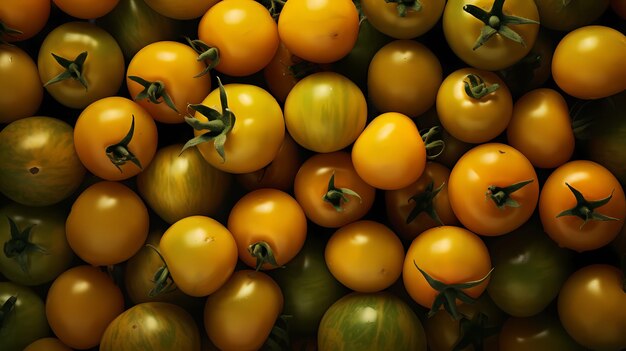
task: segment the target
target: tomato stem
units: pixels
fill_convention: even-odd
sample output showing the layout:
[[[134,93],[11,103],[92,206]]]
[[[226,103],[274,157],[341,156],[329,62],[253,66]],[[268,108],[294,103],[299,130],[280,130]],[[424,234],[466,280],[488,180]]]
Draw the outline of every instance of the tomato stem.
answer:
[[[11,239],[5,242],[3,247],[4,253],[7,258],[15,259],[23,272],[28,273],[29,269],[29,253],[36,252],[46,255],[48,254],[47,250],[42,246],[32,243],[30,239],[31,232],[35,225],[30,225],[20,230],[13,218],[7,217],[9,223],[11,235]]]
[[[124,165],[128,160],[135,164],[138,168],[143,169],[141,164],[139,160],[129,149],[129,144],[133,138],[134,132],[135,120],[134,115],[132,115],[131,124],[130,128],[128,132],[122,140],[115,144],[106,147],[105,151],[107,156],[112,163],[122,172],[123,172],[121,165]]]
[[[499,88],[499,84],[495,83],[488,86],[480,76],[473,74],[467,74],[463,80],[466,94],[470,97],[477,100],[481,99],[485,96],[494,92]]]
[[[600,200],[590,201],[586,199],[582,193],[566,182],[566,185],[573,194],[576,200],[576,205],[572,208],[563,211],[556,216],[558,218],[564,216],[575,216],[581,218],[583,221],[579,229],[582,229],[585,224],[590,220],[605,221],[615,221],[619,219],[596,212],[594,210],[608,203],[611,199],[614,192],[614,188],[611,192],[610,195]]]
[[[7,40],[4,39],[7,37],[14,37],[17,35],[23,34],[23,32],[19,30],[9,27],[2,21],[0,19],[0,44],[6,44],[10,45]]]
[[[179,112],[166,90],[165,84],[160,81],[151,82],[137,76],[129,76],[128,78],[144,87],[144,88],[135,98],[136,101],[146,99],[152,103],[156,104],[160,104],[161,102],[165,102],[167,106],[173,110],[178,113]]]
[[[493,185],[489,186],[486,193],[487,198],[491,198],[498,208],[503,209],[507,206],[509,207],[516,208],[521,206],[521,204],[511,197],[513,193],[534,181],[534,179],[531,179],[523,181],[505,187],[501,187]]]
[[[397,3],[397,10],[398,16],[403,17],[405,17],[408,11],[412,10],[413,11],[418,12],[422,10],[422,5],[420,0],[385,0],[386,3]]]
[[[58,64],[62,66],[65,70],[55,77],[51,79],[43,85],[45,87],[68,79],[72,79],[78,81],[84,87],[87,92],[88,88],[88,84],[83,73],[83,67],[85,62],[88,55],[87,50],[81,53],[72,61],[52,53],[51,54]]]
[[[248,246],[248,251],[252,256],[256,258],[256,271],[261,270],[262,266],[267,263],[275,267],[279,266],[275,258],[273,251],[270,246],[267,242],[261,241]]]
[[[472,346],[474,350],[483,350],[484,339],[493,335],[495,335],[499,332],[500,328],[496,326],[489,327],[487,324],[488,322],[488,316],[481,312],[478,312],[470,319],[463,314],[459,322],[459,338],[454,345],[453,351],[460,351],[465,349],[470,346]]]
[[[440,139],[432,140],[436,135],[440,133],[441,128],[438,126],[434,126],[427,131],[423,134],[421,136],[424,143],[427,154],[427,158],[430,160],[434,159],[442,154],[444,150],[445,146],[445,142]],[[439,149],[439,151],[433,155],[428,153],[432,150],[436,150]]]
[[[151,244],[146,244],[145,246],[151,249],[158,255],[162,262],[164,266],[159,267],[155,273],[154,273],[152,281],[155,284],[149,292],[149,297],[155,297],[167,293],[174,291],[176,288],[170,273],[167,265],[163,257],[160,252],[156,247]]]
[[[444,187],[445,183],[443,183],[434,190],[434,181],[430,180],[432,181],[427,185],[425,190],[421,193],[417,193],[408,199],[408,202],[414,201],[414,206],[408,215],[406,219],[406,224],[408,224],[414,220],[420,213],[425,212],[431,218],[439,225],[442,226],[444,225],[437,213],[434,204],[434,199]]]
[[[219,64],[220,59],[219,52],[218,48],[212,47],[198,39],[192,40],[186,36],[185,38],[187,42],[199,55],[197,61],[208,61],[207,66],[204,70],[195,76],[193,78],[198,78],[203,76],[207,74],[214,68]]]
[[[0,308],[0,329],[2,328],[4,323],[7,318],[8,320],[8,314],[12,312],[16,304],[17,300],[17,296],[12,295],[4,302]]]
[[[346,195],[354,196],[354,197],[358,198],[359,202],[362,203],[362,199],[358,193],[348,188],[336,188],[334,182],[335,176],[335,172],[333,172],[329,180],[327,191],[323,196],[323,201],[330,203],[337,212],[343,212],[342,201],[348,203],[349,199]]]

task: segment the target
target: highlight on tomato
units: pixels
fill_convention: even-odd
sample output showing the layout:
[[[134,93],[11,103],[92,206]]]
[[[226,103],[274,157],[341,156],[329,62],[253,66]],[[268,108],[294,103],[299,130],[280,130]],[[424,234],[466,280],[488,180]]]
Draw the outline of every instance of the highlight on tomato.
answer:
[[[0,87],[0,123],[7,124],[18,119],[29,117],[34,115],[39,109],[43,99],[43,89],[39,77],[39,73],[36,65],[32,58],[23,50],[16,46],[8,45],[0,45],[0,77],[4,83]]]
[[[434,27],[441,17],[445,6],[445,0],[425,1],[421,0],[401,1],[403,0],[389,1],[365,0],[361,2],[361,8],[368,21],[378,30],[383,33],[397,39],[410,39],[418,37],[427,32]]]

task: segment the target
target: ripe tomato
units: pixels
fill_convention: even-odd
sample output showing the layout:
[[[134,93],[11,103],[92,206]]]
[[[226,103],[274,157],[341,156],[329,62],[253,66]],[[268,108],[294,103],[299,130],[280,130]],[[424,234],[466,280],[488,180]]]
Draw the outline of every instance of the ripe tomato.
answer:
[[[127,179],[136,175],[149,165],[156,151],[157,145],[157,130],[155,122],[149,114],[138,104],[126,98],[116,96],[102,99],[93,103],[83,110],[76,122],[74,132],[74,142],[78,156],[87,169],[95,175],[103,179],[114,181]]]
[[[561,289],[558,300],[558,311],[561,322],[566,330],[572,338],[585,347],[596,350],[623,350],[626,346],[626,308],[626,293],[623,289],[624,274],[616,267],[604,264],[593,264],[582,268],[570,276]]]
[[[33,116],[38,110],[43,99],[43,89],[40,81],[37,67],[32,58],[24,51],[16,46],[4,45],[0,45],[0,78],[5,84],[0,85],[0,124],[9,123],[18,119]]]
[[[387,190],[401,189],[418,180],[422,174],[426,164],[426,148],[418,130],[413,121],[405,115],[393,112],[389,112],[380,115],[373,119],[355,141],[351,153],[353,165],[358,175],[367,183],[377,188]]]
[[[474,299],[479,297],[487,287],[491,265],[490,256],[487,248],[483,242],[478,236],[464,228],[452,226],[441,226],[426,230],[414,239],[407,251],[404,261],[402,273],[403,281],[407,291],[412,299],[424,307],[431,308],[431,315],[439,310],[442,304],[448,304],[451,300],[445,303],[444,293],[450,294],[450,289],[446,292],[435,290],[429,283],[420,269],[434,279],[450,287],[459,284],[464,284],[485,279],[479,283],[472,284],[469,288],[459,287],[452,290],[456,293],[451,297],[457,304],[461,301],[468,302],[467,296]],[[455,306],[443,305],[456,319]]]
[[[623,64],[626,60],[626,36],[614,28],[598,25],[592,25],[579,28],[568,33],[558,44],[554,52],[552,63],[552,74],[555,82],[566,94],[582,99],[597,99],[616,94],[626,89],[626,68]]]
[[[203,15],[214,5],[221,0],[187,0],[183,2],[173,2],[169,0],[144,0],[152,9],[163,15],[174,19],[183,20],[188,20],[197,18]]]
[[[507,139],[509,144],[524,154],[535,167],[544,168],[556,168],[569,160],[574,152],[575,140],[571,124],[567,102],[559,92],[548,88],[540,88],[527,93],[517,100],[513,108],[513,114],[507,129]]]
[[[448,168],[438,163],[432,162],[427,162],[423,173],[417,181],[401,189],[385,191],[385,205],[387,217],[396,233],[406,240],[411,241],[422,232],[433,227],[441,225],[455,225],[459,223],[453,212],[449,202],[447,185],[450,173]]]
[[[504,351],[525,351],[529,350],[544,351],[560,350],[577,351],[583,351],[587,349],[576,343],[567,333],[556,316],[546,311],[525,318],[515,317],[511,317],[503,323],[499,336],[499,350]]]
[[[549,29],[563,31],[571,31],[577,28],[590,24],[599,18],[608,8],[610,0],[580,1],[545,0],[535,0],[539,12],[541,25]]]
[[[50,335],[50,329],[46,320],[45,307],[41,298],[32,289],[10,282],[0,282],[0,306],[2,309],[2,328],[0,328],[0,341],[3,351],[22,351],[27,345],[36,340]]]
[[[539,28],[539,14],[534,1],[520,0],[449,0],[446,5],[443,15],[443,28],[446,41],[454,53],[467,64],[482,70],[495,71],[511,66],[528,54],[536,39]],[[515,17],[522,19],[523,24],[515,24]],[[470,12],[476,13],[477,17]]]
[[[62,343],[59,339],[51,337],[45,337],[47,338],[42,338],[35,341],[28,345],[23,351],[73,351],[69,347]]]
[[[287,97],[284,108],[285,114],[285,123],[289,133],[297,143],[305,148],[316,152],[323,153],[338,151],[353,143],[365,127],[367,116],[367,103],[362,91],[349,79],[337,73],[331,72],[320,72],[308,76],[298,82],[293,88]]]
[[[123,55],[119,46],[113,37],[104,30],[94,24],[86,22],[67,22],[57,27],[45,37],[41,45],[38,58],[38,65],[40,78],[46,89],[52,96],[56,100],[63,105],[75,109],[82,109],[94,101],[117,94],[124,77],[125,64]],[[59,59],[52,55],[58,55]]]
[[[455,71],[446,77],[439,88],[436,99],[437,112],[442,126],[454,137],[464,142],[471,143],[482,143],[492,140],[505,130],[510,121],[513,109],[513,102],[510,91],[506,85],[495,73],[469,68],[464,68]]]
[[[456,216],[465,227],[477,234],[489,236],[494,236],[506,234],[519,227],[529,219],[536,208],[539,195],[539,182],[533,166],[523,154],[509,145],[497,143],[489,143],[476,146],[461,157],[452,170],[448,185],[448,193],[451,206]]]
[[[105,330],[111,321],[124,311],[124,299],[121,291],[107,274],[95,267],[83,265],[72,268],[61,274],[53,283],[48,292],[45,306],[46,316],[55,335],[66,345],[75,349],[88,349],[98,345]]]
[[[359,29],[359,17],[358,12],[353,2],[349,0],[291,0],[291,2],[286,2],[278,18],[278,28],[280,39],[290,52],[305,60],[317,63],[329,63],[337,61],[348,54],[356,43]]]
[[[21,41],[32,38],[42,30],[48,21],[50,13],[51,5],[50,0],[5,0],[0,3],[0,21],[7,27],[22,32],[20,33],[10,31],[7,33],[0,31],[0,41],[14,42]]]
[[[187,295],[199,297],[211,294],[223,285],[234,271],[237,260],[237,246],[233,237],[227,228],[212,218],[201,216],[190,216],[176,222],[168,228],[162,237],[159,246],[163,258],[174,282]]]
[[[360,178],[355,170],[349,153],[344,151],[339,151],[332,153],[316,154],[308,159],[300,168],[295,178],[294,189],[294,195],[309,220],[323,227],[338,228],[362,218],[370,209],[374,203],[375,189]]]
[[[417,5],[406,4],[406,2],[386,2],[374,0],[364,0],[361,4],[363,13],[374,27],[381,32],[397,39],[411,39],[419,36],[429,31],[440,19],[445,6],[445,0],[423,1],[416,1]]]
[[[263,346],[283,308],[283,295],[277,283],[265,273],[248,270],[241,270],[234,273],[228,281],[218,290],[207,298],[204,310],[204,323],[205,329],[212,343],[222,350],[259,350]]]
[[[141,49],[130,61],[126,75],[126,81],[131,97],[141,106],[146,109],[155,120],[165,123],[183,123],[188,104],[198,104],[211,92],[211,80],[209,75],[197,77],[206,67],[204,63],[196,60],[197,56],[196,52],[190,47],[181,43],[170,41],[160,41],[148,45]]]
[[[401,276],[404,253],[404,249],[400,240],[391,229],[380,223],[368,220],[361,220],[343,226],[332,235],[325,248],[325,260],[330,272],[342,284],[355,291],[368,293],[381,291],[392,285]]]
[[[260,71],[271,61],[279,45],[279,38],[277,25],[267,9],[256,1],[242,0],[230,0],[228,1],[219,1],[204,14],[198,26],[198,38],[209,46],[217,49],[218,60],[215,69],[230,76],[247,76]]]
[[[0,131],[0,170],[0,192],[13,201],[29,206],[45,206],[55,204],[69,197],[80,185],[86,172],[85,168],[79,160],[75,147],[72,127],[67,123],[55,118],[47,117],[28,117],[11,123]]]
[[[371,60],[368,71],[367,79],[368,94],[374,107],[380,112],[400,112],[414,119],[425,112],[434,105],[438,89],[442,81],[442,68],[438,59],[431,50],[416,41],[406,40],[395,40],[382,47]]]
[[[256,171],[268,165],[275,157],[284,139],[285,130],[282,110],[275,98],[264,89],[250,84],[228,84],[222,87],[220,82],[220,87],[212,91],[204,100],[201,106],[195,107],[194,119],[186,118],[187,122],[193,126],[195,138],[189,141],[184,148],[188,148],[195,144],[206,161],[216,168],[231,173],[246,173]],[[218,127],[212,126],[218,123]]]
[[[552,172],[542,187],[539,208],[542,223],[547,234],[562,247],[566,247],[579,252],[596,249],[604,246],[611,242],[618,234],[624,224],[626,209],[626,200],[622,186],[612,173],[599,164],[586,160],[575,160],[564,164]]]
[[[93,0],[89,1],[81,0],[53,0],[53,3],[64,12],[74,17],[82,19],[93,19],[101,17],[113,10],[120,0]]]
[[[231,210],[228,219],[228,228],[236,241],[240,260],[249,266],[259,269],[274,269],[287,263],[296,256],[302,247],[306,238],[307,230],[307,223],[305,214],[296,200],[288,194],[279,190],[270,188],[256,190],[248,193],[238,200]]]

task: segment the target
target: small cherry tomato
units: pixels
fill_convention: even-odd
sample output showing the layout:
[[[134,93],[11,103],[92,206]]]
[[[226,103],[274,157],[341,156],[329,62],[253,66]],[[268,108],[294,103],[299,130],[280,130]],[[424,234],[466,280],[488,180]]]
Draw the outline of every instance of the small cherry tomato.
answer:
[[[38,111],[43,99],[43,89],[40,82],[38,70],[36,65],[32,58],[24,51],[16,46],[0,45],[0,79],[5,83],[0,86],[0,124],[7,124],[18,119],[32,116]]]
[[[81,0],[52,0],[54,4],[64,12],[74,17],[82,19],[93,19],[101,17],[113,10],[120,0],[87,0],[89,1]]]
[[[51,7],[51,0],[5,0],[0,3],[0,22],[4,25],[0,33],[0,41],[14,42],[21,41],[32,38],[44,28],[49,18]],[[12,29],[8,31],[5,27]]]
[[[399,39],[411,39],[419,36],[429,31],[438,22],[442,15],[445,5],[445,0],[417,1],[391,1],[365,0],[361,2],[362,10],[367,19],[377,30],[391,37]]]

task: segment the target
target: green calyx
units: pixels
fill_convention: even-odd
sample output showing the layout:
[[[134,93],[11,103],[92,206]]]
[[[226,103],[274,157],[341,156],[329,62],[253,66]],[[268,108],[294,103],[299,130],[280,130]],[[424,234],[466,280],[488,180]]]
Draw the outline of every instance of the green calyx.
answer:
[[[263,346],[262,350],[273,351],[278,351],[291,350],[291,339],[289,333],[289,320],[292,316],[283,314],[278,317],[273,326],[268,337],[265,342]]]
[[[29,254],[36,252],[42,254],[47,255],[48,253],[45,248],[30,241],[30,235],[34,225],[30,225],[22,229],[18,228],[18,227],[14,220],[9,217],[7,217],[9,223],[11,235],[11,239],[5,242],[3,249],[6,257],[16,260],[22,271],[28,274],[29,268]]]
[[[608,203],[612,198],[614,190],[612,190],[610,195],[602,199],[594,201],[590,201],[586,200],[582,193],[566,182],[566,185],[574,195],[577,203],[573,208],[561,212],[555,217],[572,216],[580,217],[583,221],[580,227],[581,230],[589,220],[606,221],[616,221],[620,219],[601,214],[595,211],[598,208]]]
[[[210,46],[199,39],[193,40],[185,36],[187,42],[199,55],[196,61],[203,61],[207,63],[207,67],[193,78],[198,78],[203,76],[207,74],[214,68],[219,64],[220,57],[218,48]]]
[[[471,319],[464,315],[461,318],[459,322],[459,338],[451,351],[460,351],[465,349],[470,346],[472,346],[474,350],[483,350],[484,339],[497,334],[500,330],[500,328],[496,326],[488,326],[488,316],[481,312],[477,312]]]
[[[77,80],[87,91],[88,89],[88,84],[83,73],[83,69],[85,61],[88,55],[88,51],[85,51],[80,54],[72,61],[52,53],[51,54],[58,64],[62,66],[65,70],[55,77],[50,80],[44,84],[44,87],[53,84],[69,79]]]
[[[499,88],[499,84],[495,83],[488,86],[480,76],[473,74],[469,74],[465,76],[463,81],[465,89],[466,94],[470,97],[478,100],[489,94],[493,93]]]
[[[234,126],[236,121],[236,117],[228,107],[227,95],[219,77],[216,78],[219,86],[220,98],[222,111],[221,113],[211,108],[201,104],[191,104],[187,106],[197,112],[207,117],[208,121],[203,122],[193,117],[185,116],[185,121],[196,130],[206,132],[189,140],[183,147],[180,153],[189,148],[205,142],[213,141],[215,149],[225,163],[226,157],[224,147],[228,134]]]
[[[443,153],[445,147],[445,143],[442,139],[437,139],[436,136],[440,134],[442,128],[438,126],[434,126],[421,135],[423,141],[425,145],[428,160],[432,160],[434,159]],[[431,153],[434,151],[434,154]]]
[[[410,212],[406,219],[406,224],[408,224],[414,220],[420,213],[425,212],[431,218],[439,225],[442,226],[444,225],[437,213],[434,206],[434,199],[444,187],[445,183],[443,183],[434,190],[434,183],[435,182],[431,181],[423,192],[415,194],[408,200],[409,202],[414,201],[414,206]]]
[[[9,44],[7,40],[5,40],[5,38],[10,37],[14,37],[17,35],[23,34],[23,32],[21,31],[7,26],[4,22],[0,21],[0,44]]]
[[[133,137],[134,133],[135,119],[133,114],[129,131],[122,140],[115,144],[106,147],[105,151],[107,156],[112,163],[122,172],[121,166],[130,161],[138,167],[138,168],[143,169],[141,164],[139,160],[129,149],[129,144]]]
[[[534,181],[534,179],[531,179],[523,181],[504,187],[500,187],[493,185],[489,186],[486,193],[486,197],[494,202],[498,208],[503,209],[508,206],[509,207],[516,208],[521,206],[521,204],[511,197],[513,193]]]
[[[252,256],[256,258],[256,272],[262,269],[263,265],[267,263],[275,267],[279,267],[275,258],[273,251],[270,246],[267,242],[261,241],[248,246],[248,251]]]
[[[267,8],[271,16],[276,20],[279,16],[282,9],[286,2],[286,0],[285,1],[281,0],[256,0],[261,4],[266,8]]]
[[[463,10],[476,18],[485,24],[473,47],[473,51],[477,49],[487,42],[494,35],[499,34],[525,47],[526,44],[521,36],[510,27],[510,25],[535,24],[539,25],[539,22],[521,17],[505,15],[503,12],[503,7],[505,0],[495,0],[490,11],[486,11],[481,8],[474,5],[464,5]]]
[[[159,267],[155,273],[154,273],[152,281],[155,284],[149,292],[149,297],[154,297],[175,291],[176,287],[164,259],[158,249],[151,244],[146,244],[146,246],[154,251],[159,257],[163,263],[163,266]]]
[[[334,184],[335,174],[334,171],[329,180],[327,191],[323,196],[323,201],[330,203],[337,212],[343,212],[342,204],[349,201],[348,195],[358,198],[358,199],[361,204],[362,199],[358,193],[348,188],[336,188]]]
[[[493,271],[493,268],[483,277],[478,280],[455,284],[447,284],[435,279],[419,267],[415,261],[412,262],[424,277],[427,282],[434,290],[438,291],[438,295],[436,296],[427,317],[431,317],[442,307],[456,320],[462,319],[456,307],[456,299],[468,304],[472,304],[477,301],[462,290],[475,287],[481,284],[487,280]]]
[[[417,12],[421,11],[422,7],[421,1],[419,0],[385,0],[386,3],[397,3],[397,11],[399,16],[401,17],[405,17],[408,11],[411,10]]]
[[[167,106],[173,110],[178,113],[179,112],[166,90],[164,82],[159,81],[151,82],[137,76],[129,76],[128,78],[144,87],[144,88],[135,98],[135,100],[141,100],[146,99],[152,103],[156,104],[160,104],[161,102],[165,102]]]
[[[10,296],[0,307],[0,329],[1,329],[6,319],[8,319],[9,314],[13,311],[17,301],[17,296]]]

